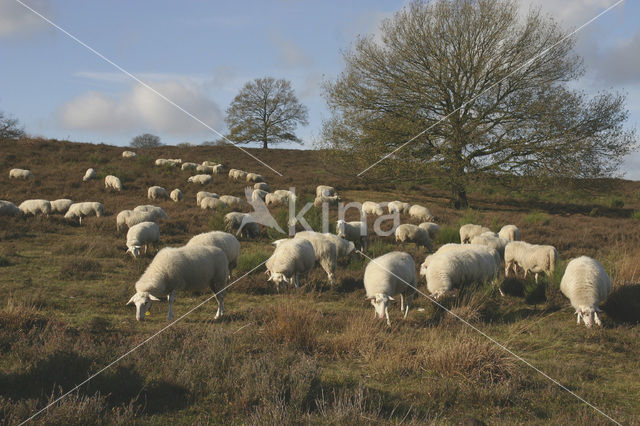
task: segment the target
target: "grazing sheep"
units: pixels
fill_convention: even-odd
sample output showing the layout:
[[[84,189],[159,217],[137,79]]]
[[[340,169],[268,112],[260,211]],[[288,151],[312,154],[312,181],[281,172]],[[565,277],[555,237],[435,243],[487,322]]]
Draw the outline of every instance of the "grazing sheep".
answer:
[[[206,209],[215,210],[222,210],[226,208],[227,204],[220,200],[221,199],[210,197],[206,197],[201,201],[200,205],[201,209],[206,210]]]
[[[274,207],[288,204],[289,200],[292,200],[295,204],[296,198],[295,194],[291,191],[287,190],[277,190],[272,193],[267,194],[265,198],[266,205],[270,207]]]
[[[153,221],[157,221],[160,219],[169,219],[169,218],[165,211],[160,207],[152,205],[139,205],[132,210],[138,212],[147,212],[152,213]]]
[[[182,159],[167,159],[167,163],[168,162],[173,166],[177,166],[181,164],[182,164]]]
[[[182,171],[189,170],[196,170],[198,165],[196,163],[190,162],[186,162],[181,165],[181,169]]]
[[[155,160],[155,165],[158,166],[164,166],[168,165],[170,166],[174,166],[174,164],[165,159],[160,158]]]
[[[428,208],[420,205],[413,205],[409,208],[408,213],[410,217],[418,220],[421,222],[432,222],[437,219],[430,211]]]
[[[463,244],[470,243],[472,238],[476,236],[476,235],[480,235],[486,232],[493,232],[488,228],[480,225],[470,224],[466,224],[461,226],[459,232],[460,238],[460,242]]]
[[[504,225],[500,230],[498,234],[499,237],[510,241],[519,241],[520,239],[520,230],[514,225]]]
[[[223,251],[217,247],[201,245],[195,245],[176,248],[167,247],[159,251],[135,285],[136,292],[127,303],[136,305],[136,317],[137,321],[143,321],[146,313],[152,305],[152,301],[159,301],[166,296],[169,304],[168,321],[173,319],[172,305],[176,297],[176,291],[181,290],[202,291],[209,287],[214,293],[218,301],[218,308],[215,320],[224,314],[223,291],[226,285],[228,275],[227,258]]]
[[[347,222],[343,220],[338,220],[337,223],[336,231],[337,236],[353,242],[364,252],[367,252],[368,242],[368,230],[366,222],[357,221]]]
[[[316,196],[317,198],[322,197],[332,197],[336,195],[336,193],[335,188],[325,185],[318,185],[316,189]]]
[[[252,202],[256,202],[256,201],[260,200],[264,201],[268,192],[264,190],[258,189],[254,189],[252,192],[251,198]]]
[[[395,201],[389,202],[387,205],[388,212],[391,214],[395,213],[404,214],[409,214],[409,209],[410,211],[411,205],[408,203],[399,201]]]
[[[137,154],[135,152],[131,151],[123,151],[122,153],[122,157],[125,158],[132,158],[137,156]]]
[[[262,175],[254,173],[247,173],[246,177],[245,178],[247,183],[255,183],[264,182],[264,179]]]
[[[218,164],[217,162],[211,161],[206,160],[201,163],[202,166],[214,166]]]
[[[428,232],[431,239],[434,240],[437,236],[440,230],[440,226],[435,223],[431,222],[424,222],[418,225],[418,226]]]
[[[196,245],[206,245],[218,247],[225,253],[228,263],[229,276],[231,276],[233,271],[237,266],[240,250],[240,244],[236,237],[231,234],[221,231],[210,231],[212,232],[202,233],[191,238],[185,246]]]
[[[313,245],[308,240],[301,238],[295,238],[293,239],[285,239],[278,244],[273,253],[266,263],[267,273],[269,276],[268,281],[273,281],[276,285],[277,291],[282,283],[289,284],[294,283],[296,288],[300,287],[299,275],[304,275],[308,277],[309,271],[314,267],[316,259]]]
[[[126,245],[128,249],[127,252],[131,254],[136,259],[140,254],[140,250],[143,246],[145,255],[149,250],[149,246],[153,244],[156,249],[160,238],[160,232],[158,224],[156,222],[146,221],[131,226],[127,232]]]
[[[88,168],[86,171],[84,176],[83,177],[83,181],[87,181],[93,179],[94,179],[98,176],[97,175],[96,171],[92,168]]]
[[[117,191],[121,191],[122,189],[122,185],[121,181],[118,177],[111,175],[107,175],[105,178],[105,188],[107,189],[112,188],[110,189],[114,189]]]
[[[232,180],[237,181],[245,181],[248,173],[244,171],[236,169],[231,169],[229,172],[229,176]]]
[[[495,233],[491,232],[486,232],[479,235],[474,236],[471,240],[470,244],[482,245],[490,247],[498,251],[502,259],[504,259],[504,254],[506,246],[510,243],[510,240],[499,237]]]
[[[312,245],[314,250],[316,262],[320,265],[327,274],[328,280],[332,286],[335,282],[335,271],[337,263],[337,247],[333,240],[325,236],[325,234],[311,231],[303,231],[295,234],[294,238],[300,238],[309,241]]]
[[[509,276],[509,270],[513,270],[515,275],[518,275],[517,270],[518,266],[524,270],[524,279],[527,275],[530,272],[535,274],[535,281],[538,282],[538,277],[540,273],[546,273],[550,278],[553,274],[558,258],[558,253],[554,246],[546,245],[535,245],[527,243],[523,241],[512,241],[505,248],[504,256],[505,266],[505,276]]]
[[[23,201],[18,207],[23,215],[31,215],[35,216],[38,214],[48,215],[51,211],[51,205],[49,201],[40,199],[31,199]]]
[[[16,206],[12,202],[4,200],[0,200],[0,216],[12,216],[21,215],[22,213],[20,209]]]
[[[224,202],[229,208],[236,211],[241,210],[247,207],[248,203],[240,198],[235,196],[228,195],[224,195],[220,197],[220,201]]]
[[[73,201],[69,199],[58,199],[50,202],[51,207],[51,211],[52,215],[54,213],[65,214],[73,203]]]
[[[196,196],[197,205],[200,206],[203,199],[208,197],[215,198],[219,198],[219,196],[217,193],[213,193],[204,191],[199,191]]]
[[[214,174],[214,166],[198,165],[195,167],[196,172],[204,174],[210,174],[210,175]]]
[[[316,197],[314,200],[314,207],[319,208],[321,208],[325,203],[329,206],[337,206],[341,199],[338,195],[333,195],[335,196],[324,196]]]
[[[213,179],[212,175],[204,174],[197,174],[199,175],[190,176],[187,180],[188,182],[193,183],[197,183],[203,185],[207,184],[213,181]]]
[[[420,246],[426,247],[431,252],[435,251],[430,237],[428,231],[425,230],[413,224],[400,224],[395,231],[395,236],[396,242],[401,242],[404,248],[404,243],[411,242],[416,243],[416,248]]]
[[[270,188],[268,184],[264,182],[259,182],[254,184],[254,189],[265,190],[263,191],[269,192],[270,190]]]
[[[344,258],[350,255],[355,249],[354,243],[338,236],[330,233],[324,233],[323,235],[330,240],[336,245],[337,251],[337,258]]]
[[[375,315],[380,319],[386,318],[388,325],[391,325],[387,306],[389,300],[396,300],[392,297],[400,293],[401,297],[401,310],[406,318],[411,305],[416,289],[416,283],[415,262],[410,254],[402,252],[394,251],[371,260],[365,269],[364,276],[364,286],[366,294],[366,300],[370,300],[375,310]]]
[[[148,188],[148,199],[152,200],[165,199],[169,199],[169,194],[166,190],[165,188],[158,186],[153,186]]]
[[[10,170],[9,176],[10,178],[27,180],[33,178],[33,174],[30,170],[13,168],[15,169]]]
[[[119,212],[116,218],[116,222],[117,232],[120,232],[122,228],[126,225],[127,228],[131,228],[131,227],[140,223],[146,222],[150,221],[157,222],[159,217],[157,212],[153,211],[141,210],[124,210]]]
[[[364,214],[369,215],[375,215],[380,216],[384,214],[384,212],[380,204],[373,202],[369,201],[365,201],[362,205],[361,209]]]
[[[212,167],[212,173],[218,175],[216,174],[220,174],[223,172],[224,166],[221,164],[217,164],[210,167]]]
[[[66,219],[71,219],[73,220],[78,219],[79,224],[82,224],[82,219],[87,216],[91,216],[102,217],[104,214],[104,207],[102,203],[96,202],[79,202],[71,205],[67,211],[64,217]]]
[[[241,235],[246,238],[255,238],[259,236],[259,229],[258,225],[250,215],[246,213],[230,212],[224,216],[225,229],[228,231],[236,231],[236,235]]]
[[[599,304],[604,301],[611,291],[612,285],[609,277],[598,261],[586,256],[581,256],[570,261],[567,266],[560,285],[561,292],[569,299],[577,317],[577,325],[582,320],[587,328],[591,327],[594,320],[597,325],[601,326],[602,324],[598,314],[601,310]]]

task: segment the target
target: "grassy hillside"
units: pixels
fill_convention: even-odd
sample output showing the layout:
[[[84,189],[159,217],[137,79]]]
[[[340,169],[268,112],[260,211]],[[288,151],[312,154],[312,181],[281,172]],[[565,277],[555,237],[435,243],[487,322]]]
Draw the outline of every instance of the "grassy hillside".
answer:
[[[154,303],[146,322],[136,323],[132,306],[124,307],[133,292],[133,285],[153,258],[149,255],[135,261],[125,254],[125,234],[116,234],[115,217],[119,211],[148,203],[145,190],[152,185],[183,189],[183,202],[157,201],[171,219],[160,224],[162,246],[180,246],[195,234],[222,227],[222,216],[196,207],[195,194],[200,190],[242,196],[245,185],[219,175],[207,186],[185,183],[190,172],[153,166],[155,158],[178,158],[199,163],[208,160],[263,174],[273,189],[294,187],[304,200],[313,196],[316,184],[334,185],[345,200],[404,201],[426,205],[441,219],[442,231],[437,244],[456,241],[459,224],[474,222],[498,229],[509,222],[517,225],[526,241],[557,246],[562,260],[554,277],[537,284],[513,279],[500,283],[508,294],[503,299],[492,285],[465,289],[456,297],[443,300],[445,306],[622,424],[640,423],[640,357],[640,279],[638,275],[640,236],[640,184],[621,180],[574,182],[544,188],[487,180],[476,183],[469,194],[474,210],[458,211],[448,208],[447,192],[434,180],[392,184],[361,181],[336,172],[319,151],[249,150],[282,173],[281,177],[233,147],[164,147],[140,152],[136,159],[122,159],[120,147],[39,140],[0,143],[0,198],[17,204],[29,198],[99,201],[105,205],[106,217],[88,219],[80,226],[65,222],[60,216],[29,218],[0,218],[0,287],[6,299],[0,308],[0,418],[6,424],[16,424],[166,326],[167,303]],[[261,269],[233,284],[224,300],[228,315],[214,322],[215,301],[203,306],[129,355],[34,420],[43,424],[141,423],[150,424],[209,422],[246,424],[301,423],[375,424],[380,423],[455,423],[477,419],[487,423],[606,424],[607,419],[421,296],[404,321],[396,304],[391,309],[392,327],[373,319],[373,308],[363,300],[362,274],[367,261],[356,256],[339,266],[336,286],[330,287],[322,270],[315,270],[303,288],[276,293]],[[576,327],[573,310],[559,292],[559,282],[568,259],[583,254],[598,258],[614,281],[614,291],[604,306],[603,328]],[[281,236],[269,229],[257,240],[243,241],[236,279],[271,255],[270,241]],[[209,296],[179,293],[173,310],[177,318]],[[370,255],[376,256],[398,248],[390,237],[373,239]],[[12,167],[29,168],[36,177],[26,183],[7,178]],[[104,189],[103,177],[108,174],[119,176],[125,189],[119,193]],[[82,183],[86,168],[94,166],[100,179]],[[409,246],[408,250],[420,264],[427,253]],[[319,225],[319,213],[313,209],[306,217],[312,225]],[[284,225],[287,216],[280,209],[273,214]]]

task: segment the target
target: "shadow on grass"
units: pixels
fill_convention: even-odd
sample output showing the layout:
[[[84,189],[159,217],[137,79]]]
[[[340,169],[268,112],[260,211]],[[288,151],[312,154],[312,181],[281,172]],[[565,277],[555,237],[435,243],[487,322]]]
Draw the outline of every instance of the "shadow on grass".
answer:
[[[636,324],[640,323],[640,284],[627,284],[619,286],[613,290],[603,305],[603,309],[612,320],[617,323],[630,324]]]

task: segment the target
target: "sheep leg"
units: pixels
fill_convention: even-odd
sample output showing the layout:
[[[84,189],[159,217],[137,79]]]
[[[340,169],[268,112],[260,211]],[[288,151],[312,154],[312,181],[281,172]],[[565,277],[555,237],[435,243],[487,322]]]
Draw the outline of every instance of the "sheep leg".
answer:
[[[294,279],[295,287],[298,288],[300,287],[300,285],[298,273],[297,272],[294,276]]]
[[[406,320],[408,313],[408,312],[412,304],[413,294],[407,296],[407,301],[404,312],[404,317]]]
[[[581,324],[580,323],[581,318],[581,314],[578,310],[578,312],[576,312],[577,316],[577,325]]]
[[[174,301],[176,297],[175,290],[171,292],[167,297],[169,307],[168,316],[168,321],[174,320],[173,319],[174,315],[173,313],[172,306]]]
[[[539,274],[537,273],[535,273],[535,281],[537,285],[538,283],[538,278]]]
[[[392,325],[391,324],[388,311],[388,307],[386,305],[385,307],[385,314],[388,326]]]
[[[401,307],[400,307],[402,312],[404,312],[404,298],[402,292],[400,295]]]
[[[602,326],[602,324],[597,311],[594,311],[594,319],[595,323],[599,326]]]
[[[216,298],[218,303],[218,309],[214,318],[214,319],[218,319],[219,318],[223,315],[225,310],[224,307],[224,295],[225,294],[221,293],[217,295],[216,294]]]

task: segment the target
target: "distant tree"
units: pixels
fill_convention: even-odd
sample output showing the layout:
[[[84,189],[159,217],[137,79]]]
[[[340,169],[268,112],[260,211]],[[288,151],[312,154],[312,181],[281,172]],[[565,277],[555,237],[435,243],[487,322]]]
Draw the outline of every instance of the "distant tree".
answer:
[[[0,139],[19,139],[25,136],[24,128],[19,127],[19,120],[5,116],[3,112],[0,112]]]
[[[570,82],[585,74],[581,58],[573,52],[575,40],[552,19],[533,9],[521,17],[518,3],[512,0],[435,0],[413,2],[382,23],[380,39],[360,38],[344,57],[346,68],[335,81],[325,84],[324,93],[332,115],[323,128],[323,136],[329,147],[338,150],[337,159],[361,171],[407,142],[411,141],[367,173],[381,180],[392,175],[424,176],[429,171],[447,180],[454,205],[461,208],[468,206],[466,191],[469,183],[482,175],[506,175],[585,177],[609,176],[617,170],[621,161],[636,145],[635,133],[623,127],[628,115],[623,94],[602,92],[592,98],[570,87]]]
[[[230,130],[228,139],[237,143],[243,143],[262,142],[263,148],[267,149],[269,144],[274,144],[286,141],[301,143],[300,139],[293,133],[298,124],[308,125],[308,115],[307,108],[298,101],[289,81],[282,79],[276,80],[271,77],[267,77],[248,82],[234,99],[227,111],[226,122]]]
[[[158,147],[162,145],[158,136],[149,133],[145,133],[137,136],[133,138],[130,144],[131,148],[141,148],[139,149]]]

